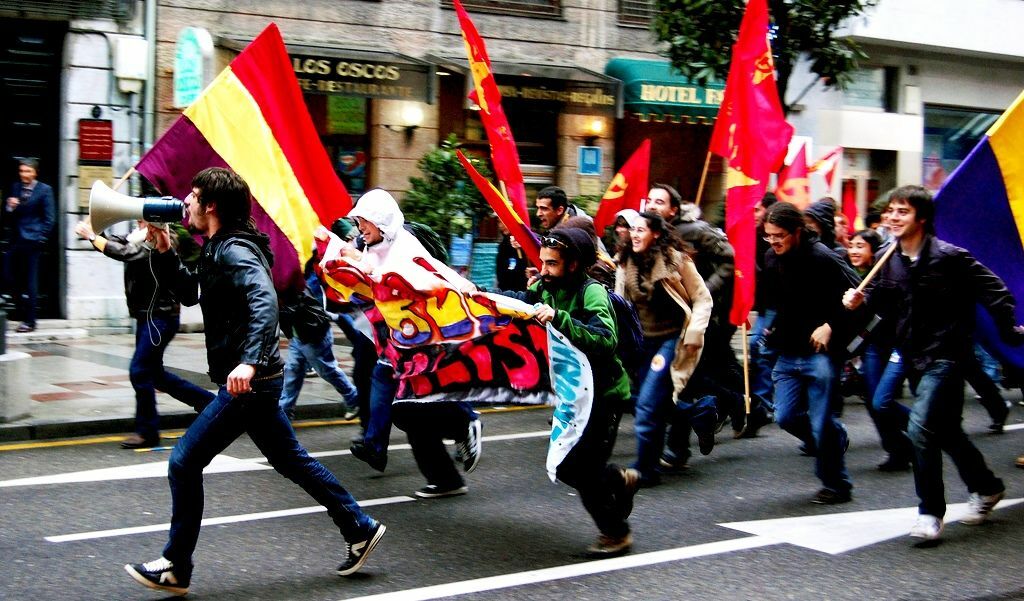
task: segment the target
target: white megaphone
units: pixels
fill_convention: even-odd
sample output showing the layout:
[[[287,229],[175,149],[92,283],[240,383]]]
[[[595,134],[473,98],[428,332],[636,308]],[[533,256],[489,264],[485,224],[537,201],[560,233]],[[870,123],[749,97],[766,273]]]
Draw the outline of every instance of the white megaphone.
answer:
[[[96,180],[91,188],[89,208],[89,217],[92,230],[98,233],[118,222],[140,219],[155,223],[181,222],[184,215],[184,202],[170,197],[158,198],[136,198],[115,191],[103,182]]]

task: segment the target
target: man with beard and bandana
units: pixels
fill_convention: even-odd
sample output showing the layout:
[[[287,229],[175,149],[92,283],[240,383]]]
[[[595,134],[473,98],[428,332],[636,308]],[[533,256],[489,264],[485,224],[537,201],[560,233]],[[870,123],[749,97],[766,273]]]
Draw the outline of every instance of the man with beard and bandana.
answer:
[[[219,454],[245,432],[277,471],[297,484],[324,506],[348,544],[346,556],[336,573],[345,577],[359,570],[385,533],[385,526],[365,513],[330,471],[303,449],[278,402],[282,392],[283,364],[279,353],[278,302],[271,275],[272,256],[268,237],[256,229],[251,217],[251,198],[247,182],[229,169],[209,168],[197,173],[192,182],[192,192],[185,201],[192,229],[207,238],[195,271],[174,260],[158,277],[175,289],[178,300],[189,306],[199,303],[203,312],[209,375],[220,387],[216,397],[209,402],[176,445],[168,461],[168,474],[173,502],[169,539],[160,558],[146,563],[125,565],[126,571],[141,585],[179,595],[188,593],[193,568],[192,557],[200,531],[204,503],[203,470]],[[161,253],[171,252],[167,230],[152,227],[156,249]]]
[[[636,470],[608,463],[615,441],[622,407],[630,395],[629,381],[616,353],[617,335],[616,319],[607,290],[598,282],[588,277],[587,270],[596,260],[596,249],[591,235],[579,228],[558,226],[541,239],[540,257],[542,262],[540,278],[523,293],[499,292],[523,301],[537,304],[537,319],[543,323],[550,323],[591,361],[595,392],[590,417],[580,439],[556,470],[557,479],[577,489],[584,506],[595,522],[600,532],[598,539],[587,551],[591,557],[608,557],[627,553],[633,544],[627,519],[630,514],[640,475]]]

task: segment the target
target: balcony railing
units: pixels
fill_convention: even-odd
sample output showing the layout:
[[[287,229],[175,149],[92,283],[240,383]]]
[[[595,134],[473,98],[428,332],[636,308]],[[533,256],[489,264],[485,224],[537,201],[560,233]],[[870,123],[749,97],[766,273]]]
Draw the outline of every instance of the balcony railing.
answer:
[[[654,0],[618,0],[618,21],[620,25],[624,25],[645,27],[649,26],[656,10]]]
[[[461,3],[470,13],[478,12],[517,16],[557,18],[562,16],[561,0],[465,0]],[[452,0],[441,0],[441,6],[445,8],[453,8]]]

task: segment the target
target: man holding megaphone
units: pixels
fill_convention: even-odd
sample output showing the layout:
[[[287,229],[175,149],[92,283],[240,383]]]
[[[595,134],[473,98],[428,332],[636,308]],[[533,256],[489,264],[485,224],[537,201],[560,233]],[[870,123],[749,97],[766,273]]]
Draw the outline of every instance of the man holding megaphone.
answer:
[[[125,263],[124,278],[126,299],[130,314],[136,321],[136,343],[129,370],[130,379],[136,399],[135,432],[121,443],[123,449],[151,448],[159,444],[159,418],[154,391],[160,390],[200,411],[214,398],[213,394],[167,371],[162,363],[165,350],[179,328],[180,304],[170,287],[162,284],[156,276],[160,269],[159,263],[170,261],[170,256],[154,252],[154,227],[139,219],[137,229],[127,236],[104,236],[94,233],[89,219],[76,224],[75,232],[106,256]],[[178,226],[185,237],[172,232],[170,238],[172,246],[178,248],[179,239],[182,244],[196,246],[195,242]]]
[[[199,303],[203,312],[210,377],[220,386],[217,396],[203,410],[176,445],[168,461],[168,474],[173,502],[169,538],[161,557],[149,562],[125,565],[125,569],[140,585],[180,595],[188,593],[193,569],[192,556],[199,536],[203,509],[203,469],[237,438],[246,432],[277,471],[295,482],[325,507],[349,546],[336,572],[343,577],[359,571],[386,531],[385,526],[365,513],[330,471],[310,455],[297,440],[291,425],[278,403],[283,386],[283,364],[279,350],[278,302],[270,271],[273,258],[268,237],[256,229],[251,218],[251,199],[248,185],[238,174],[223,168],[205,168],[192,180],[192,192],[186,200],[190,227],[207,238],[195,271],[178,262],[166,230],[153,228],[156,249],[172,258],[157,275],[173,287],[185,305]]]

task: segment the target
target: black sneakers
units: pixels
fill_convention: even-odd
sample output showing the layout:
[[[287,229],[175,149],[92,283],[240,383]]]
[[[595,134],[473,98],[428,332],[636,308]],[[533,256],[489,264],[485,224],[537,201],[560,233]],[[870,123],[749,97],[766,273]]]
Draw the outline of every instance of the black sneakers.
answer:
[[[174,564],[163,556],[156,560],[141,564],[126,564],[124,568],[132,578],[141,584],[151,589],[164,591],[179,595],[187,595],[189,588],[190,574],[183,570],[175,570]]]
[[[479,418],[469,422],[467,430],[467,436],[465,440],[461,441],[456,441],[456,458],[463,463],[464,473],[471,473],[477,466],[479,462],[482,449],[482,422]]]
[[[383,523],[377,522],[366,539],[355,543],[348,543],[348,547],[346,560],[336,569],[339,576],[347,576],[356,572],[361,568],[380,540],[386,532],[386,528]]]
[[[468,487],[463,484],[452,487],[444,487],[433,484],[428,485],[414,492],[414,495],[419,498],[429,499],[434,498],[442,498],[463,495],[468,492]]]
[[[380,472],[384,472],[386,468],[388,458],[386,452],[382,454],[377,453],[363,441],[354,441],[350,447],[350,452],[352,456],[366,463],[375,470]]]
[[[848,502],[852,500],[852,493],[849,491],[841,492],[826,488],[821,488],[811,500],[813,504],[830,505],[839,504]]]

